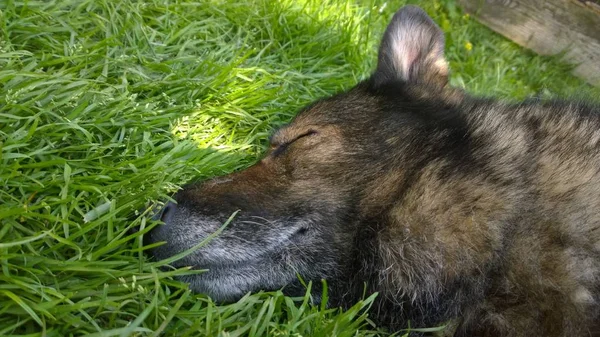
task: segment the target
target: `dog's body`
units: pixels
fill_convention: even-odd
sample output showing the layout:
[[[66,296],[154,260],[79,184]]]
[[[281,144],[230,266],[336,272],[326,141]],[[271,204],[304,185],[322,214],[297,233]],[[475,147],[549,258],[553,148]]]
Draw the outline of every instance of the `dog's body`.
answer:
[[[241,212],[217,238],[177,263],[210,270],[187,279],[193,289],[210,294],[217,300],[233,300],[252,290],[284,288],[291,292],[300,289],[296,274],[318,283],[323,277],[328,281],[332,305],[350,305],[362,296],[366,282],[368,292],[380,292],[373,314],[379,322],[395,329],[404,327],[409,319],[412,326],[434,326],[450,320],[458,321],[457,336],[600,336],[600,122],[599,109],[573,103],[542,103],[534,101],[510,105],[491,100],[476,99],[446,86],[447,70],[443,55],[443,34],[420,8],[405,7],[394,16],[381,44],[378,67],[372,77],[347,92],[312,104],[272,137],[272,148],[258,164],[241,172],[184,188],[160,215],[165,224],[151,232],[151,241],[167,241],[153,253],[163,258],[193,246],[213,232],[237,209]]]

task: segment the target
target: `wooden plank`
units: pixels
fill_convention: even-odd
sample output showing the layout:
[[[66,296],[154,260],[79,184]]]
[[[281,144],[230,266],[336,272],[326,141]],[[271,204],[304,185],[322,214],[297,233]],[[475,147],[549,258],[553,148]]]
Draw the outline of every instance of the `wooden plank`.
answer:
[[[574,69],[574,74],[584,79],[593,85],[600,86],[600,6],[597,0],[458,0],[459,4],[469,13],[481,22],[497,32],[523,46],[543,55],[554,55],[564,52],[565,61],[578,66]]]

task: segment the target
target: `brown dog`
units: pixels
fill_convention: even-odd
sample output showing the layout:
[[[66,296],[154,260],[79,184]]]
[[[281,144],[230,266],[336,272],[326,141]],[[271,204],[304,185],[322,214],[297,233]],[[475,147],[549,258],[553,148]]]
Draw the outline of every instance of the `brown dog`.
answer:
[[[370,79],[344,93],[318,101],[301,111],[291,123],[277,131],[271,139],[271,148],[260,162],[244,171],[186,187],[175,196],[177,204],[168,204],[159,216],[165,223],[149,233],[151,242],[167,241],[152,253],[162,259],[193,246],[217,230],[234,211],[241,210],[225,230],[205,246],[176,263],[210,270],[205,273],[185,279],[195,291],[206,293],[219,301],[235,300],[250,291],[284,288],[291,293],[302,291],[296,273],[308,280],[328,279],[331,304],[346,306],[361,298],[366,282],[368,291],[381,293],[373,313],[379,322],[396,330],[410,320],[413,326],[434,326],[450,320],[458,321],[457,336],[600,336],[600,109],[573,102],[527,102],[511,105],[488,99],[473,98],[448,86],[443,33],[421,9],[407,6],[394,15],[381,44],[377,69]]]

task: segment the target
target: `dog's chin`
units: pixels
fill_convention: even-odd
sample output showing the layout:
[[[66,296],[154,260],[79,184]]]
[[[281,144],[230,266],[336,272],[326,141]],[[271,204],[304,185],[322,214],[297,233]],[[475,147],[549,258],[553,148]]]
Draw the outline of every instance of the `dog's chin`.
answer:
[[[189,284],[191,290],[197,293],[204,294],[211,298],[214,302],[221,305],[234,303],[241,299],[247,294],[252,293],[277,291],[281,290],[285,296],[294,297],[303,297],[307,295],[307,288],[303,282],[294,275],[287,277],[282,277],[282,275],[271,275],[267,283],[264,277],[249,278],[241,275],[235,275],[236,271],[232,268],[231,275],[227,277],[217,276],[211,276],[209,271],[199,275],[193,275],[183,276],[179,278],[181,281]],[[319,283],[313,283],[311,287],[310,301],[314,305],[320,305],[322,298],[322,285]],[[275,278],[279,278],[279,282],[275,282]]]
[[[224,304],[234,302],[251,292],[266,291],[273,291],[281,289],[297,281],[296,275],[291,268],[284,267],[280,268],[274,267],[263,262],[258,261],[254,263],[247,263],[235,265],[220,265],[202,269],[206,269],[206,271],[200,274],[183,276],[179,278],[181,281],[189,284],[192,291],[208,295],[215,302]]]
[[[194,276],[184,276],[180,278],[181,281],[189,284],[191,290],[197,293],[204,294],[211,298],[216,304],[229,304],[237,301],[243,297],[247,293],[253,291],[241,287],[235,282],[231,283],[227,283],[217,278],[202,277],[198,275]]]

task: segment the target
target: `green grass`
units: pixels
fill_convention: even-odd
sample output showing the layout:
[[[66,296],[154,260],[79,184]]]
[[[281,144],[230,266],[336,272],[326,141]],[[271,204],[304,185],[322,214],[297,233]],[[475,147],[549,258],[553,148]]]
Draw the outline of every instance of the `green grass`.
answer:
[[[331,0],[327,1],[222,1],[2,0],[0,10],[0,336],[265,336],[364,336],[384,334],[368,321],[369,297],[346,312],[308,305],[308,297],[293,300],[278,293],[248,295],[238,303],[219,307],[202,294],[194,294],[171,277],[193,272],[185,269],[164,272],[144,256],[140,236],[152,226],[143,207],[164,199],[185,182],[225,173],[248,166],[260,154],[272,129],[288,121],[300,107],[315,99],[352,86],[373,69],[378,41],[392,13],[405,2]],[[600,90],[586,85],[569,75],[569,67],[552,58],[539,57],[500,37],[461,13],[450,0],[419,1],[447,33],[447,55],[453,71],[451,82],[474,93],[517,99],[532,95],[555,96],[600,97]],[[129,236],[126,229],[142,225],[146,230]]]

